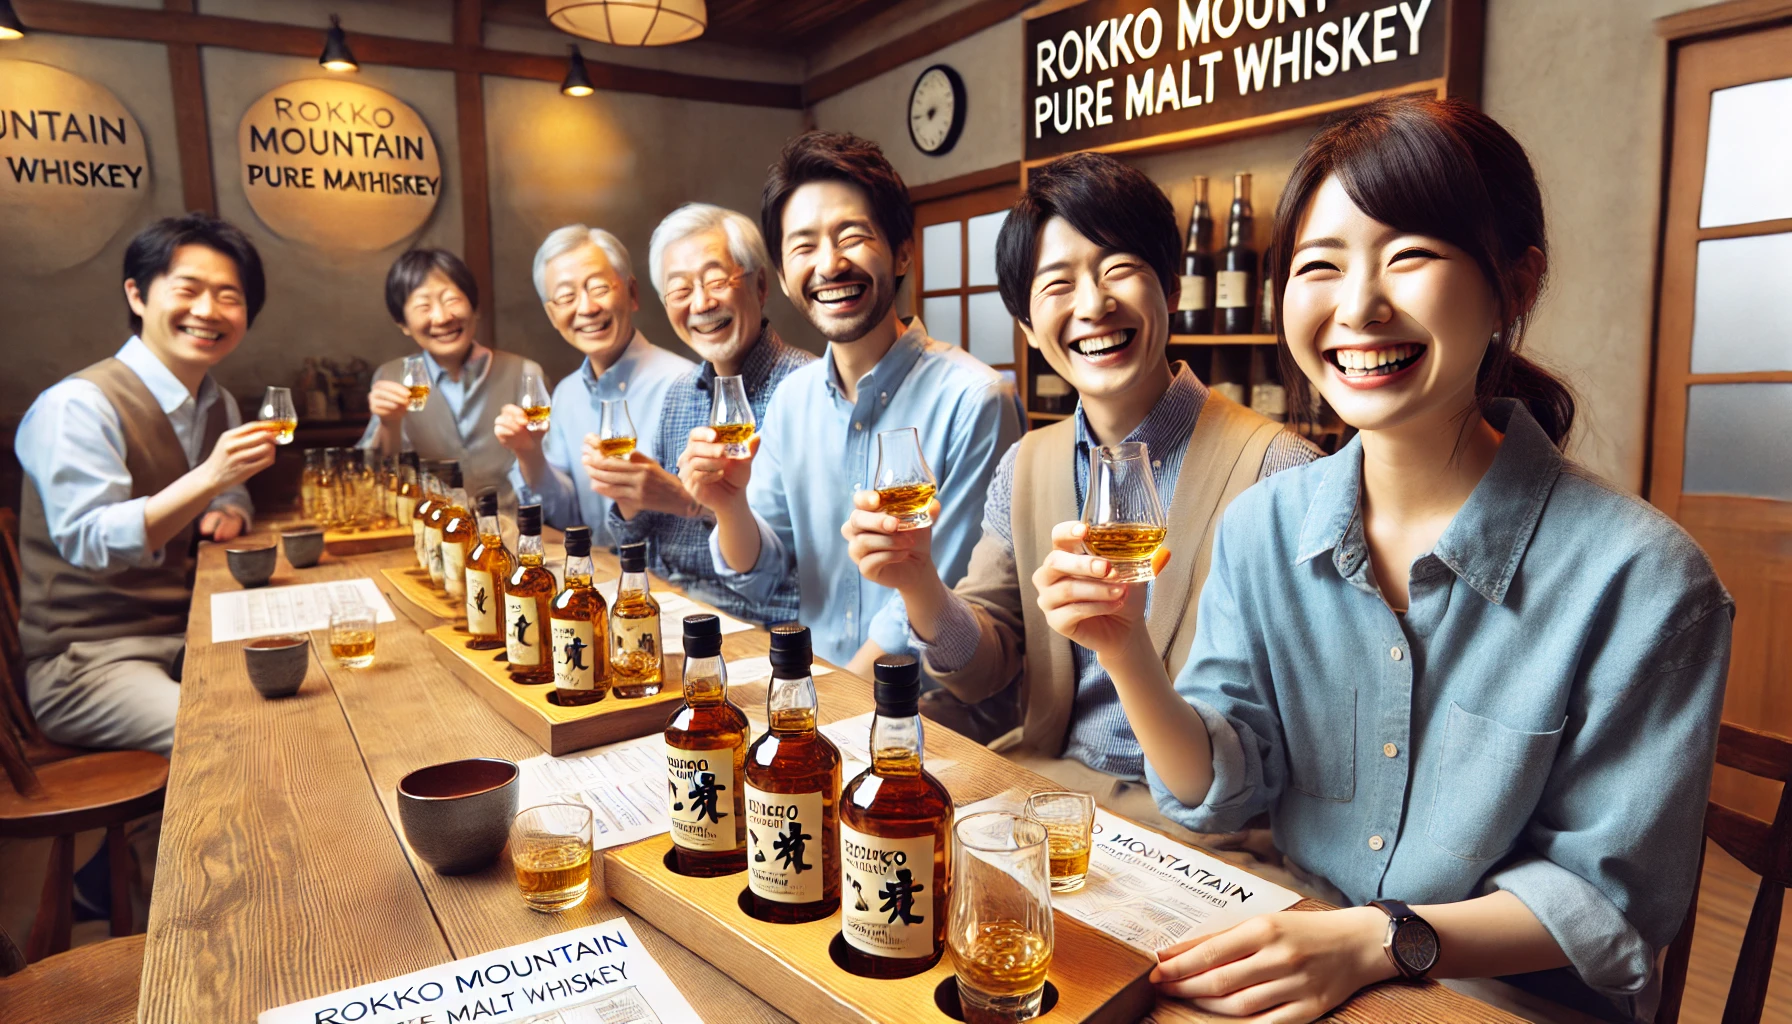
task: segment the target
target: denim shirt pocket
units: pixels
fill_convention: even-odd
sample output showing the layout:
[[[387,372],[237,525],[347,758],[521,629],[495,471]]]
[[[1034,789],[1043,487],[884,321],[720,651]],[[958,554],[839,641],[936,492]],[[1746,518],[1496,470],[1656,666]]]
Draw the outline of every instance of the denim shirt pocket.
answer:
[[[1453,701],[1447,713],[1442,753],[1435,779],[1428,831],[1432,841],[1443,850],[1464,860],[1485,861],[1501,857],[1511,848],[1536,807],[1549,776],[1567,720],[1552,731],[1537,733],[1522,731],[1468,711]]]
[[[1314,798],[1336,802],[1349,802],[1354,796],[1354,754],[1356,739],[1356,690],[1352,688],[1339,694],[1349,696],[1343,706],[1290,706],[1284,710],[1284,735],[1290,772],[1289,787],[1295,791]]]

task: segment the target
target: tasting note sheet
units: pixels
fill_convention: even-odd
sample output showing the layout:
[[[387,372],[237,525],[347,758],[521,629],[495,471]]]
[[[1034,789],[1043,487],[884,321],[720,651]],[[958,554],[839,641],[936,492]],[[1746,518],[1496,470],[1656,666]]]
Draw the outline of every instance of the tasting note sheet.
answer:
[[[468,958],[385,981],[263,1011],[257,1024],[331,1024],[337,1022],[479,1021],[483,1024],[703,1024],[698,1016],[641,943],[626,919],[618,919]]]
[[[623,845],[670,831],[666,794],[666,766],[663,736],[656,732],[650,736],[589,749],[558,757],[545,754],[519,762],[522,775],[519,805],[525,807],[548,803],[583,803],[593,811],[593,846],[595,851]]]
[[[329,629],[332,605],[362,604],[375,612],[377,622],[391,622],[396,618],[372,579],[358,578],[327,582],[214,593],[211,598],[212,642],[217,643],[283,634]]]

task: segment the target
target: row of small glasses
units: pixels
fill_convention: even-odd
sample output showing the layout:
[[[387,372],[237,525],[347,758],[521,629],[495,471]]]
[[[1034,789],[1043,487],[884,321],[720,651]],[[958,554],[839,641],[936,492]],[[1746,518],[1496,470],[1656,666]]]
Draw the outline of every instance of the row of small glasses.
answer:
[[[544,432],[548,429],[551,409],[551,395],[542,377],[534,371],[525,371],[519,386],[517,403],[524,412],[531,432]],[[410,397],[407,412],[420,412],[425,409],[432,389],[432,378],[424,355],[418,354],[405,357],[401,382],[407,389]]]

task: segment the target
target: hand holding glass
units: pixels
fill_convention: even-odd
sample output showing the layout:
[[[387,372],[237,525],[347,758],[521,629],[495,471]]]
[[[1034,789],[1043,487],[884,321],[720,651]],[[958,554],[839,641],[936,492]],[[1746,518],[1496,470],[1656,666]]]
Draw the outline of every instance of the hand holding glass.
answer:
[[[637,434],[625,399],[603,400],[601,406],[598,448],[603,456],[611,458],[627,458],[636,448]]]
[[[543,804],[517,814],[511,829],[510,849],[518,883],[525,903],[533,910],[557,913],[583,901],[590,886],[593,818],[590,809],[580,804]]]
[[[266,387],[263,401],[259,413],[259,418],[276,426],[278,430],[275,439],[275,444],[284,445],[292,442],[298,419],[290,389],[283,387]]]
[[[1097,448],[1092,456],[1090,485],[1081,521],[1088,527],[1083,543],[1090,554],[1111,561],[1111,579],[1118,582],[1145,582],[1154,579],[1153,557],[1167,536],[1167,520],[1157,495],[1147,445],[1140,441]]]
[[[927,507],[936,494],[937,482],[921,450],[917,428],[907,427],[879,432],[877,438],[879,455],[873,486],[880,498],[880,511],[898,519],[898,531],[930,527],[933,521]]]
[[[541,376],[533,371],[524,373],[517,402],[525,414],[528,431],[540,433],[548,430],[551,404],[551,396]]]
[[[725,444],[725,456],[732,458],[746,458],[750,453],[749,442],[756,429],[756,418],[745,391],[743,378],[739,376],[717,376],[714,381],[710,424],[716,436],[716,441]]]
[[[1085,883],[1089,863],[1095,802],[1090,794],[1064,791],[1034,793],[1028,798],[1024,812],[1026,817],[1041,824],[1046,829],[1048,841],[1050,888],[1056,892],[1069,892],[1081,889]]]
[[[984,812],[963,817],[954,826],[953,879],[947,937],[956,968],[963,1019],[970,1024],[1009,1024],[1039,1016],[1053,951],[1054,933],[1048,876],[1047,830],[1040,823],[1003,812]]]
[[[405,357],[402,383],[409,389],[409,399],[408,411],[413,412],[423,411],[430,393],[430,378],[427,365],[423,356],[419,354]]]
[[[330,620],[330,642],[332,654],[340,664],[350,668],[362,668],[370,666],[374,662],[377,622],[374,611],[361,602],[333,605]]]

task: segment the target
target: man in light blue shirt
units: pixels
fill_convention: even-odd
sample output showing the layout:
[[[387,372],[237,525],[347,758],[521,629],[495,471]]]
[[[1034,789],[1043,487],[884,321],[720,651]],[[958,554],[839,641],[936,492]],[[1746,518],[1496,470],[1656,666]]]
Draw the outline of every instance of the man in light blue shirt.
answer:
[[[238,229],[201,213],[156,222],[130,242],[125,259],[124,289],[134,334],[115,355],[48,388],[29,408],[18,429],[14,448],[25,473],[21,521],[21,635],[29,699],[39,726],[55,741],[76,746],[147,749],[165,754],[171,749],[197,536],[229,541],[250,528],[253,509],[242,482],[273,462],[276,430],[264,421],[243,425],[235,402],[208,373],[237,347],[264,300],[265,286],[258,253]]]
[[[729,585],[749,598],[769,598],[789,577],[797,580],[801,619],[814,630],[817,654],[869,679],[876,657],[909,649],[906,615],[894,592],[867,581],[855,570],[841,529],[853,511],[853,494],[874,486],[880,431],[916,427],[923,454],[939,483],[931,546],[943,581],[950,587],[963,575],[978,537],[990,477],[1002,453],[1020,436],[1020,426],[1012,389],[1001,376],[960,349],[928,338],[918,317],[904,323],[893,310],[901,278],[913,265],[913,213],[904,184],[874,143],[849,135],[813,131],[790,142],[772,170],[762,209],[762,228],[778,260],[783,290],[830,342],[825,357],[791,373],[772,397],[749,459],[729,459],[708,429],[695,430],[679,465],[689,491],[717,517],[710,541],[714,568]]]
[[[638,449],[657,460],[656,439],[664,396],[673,381],[694,367],[692,362],[651,344],[633,325],[633,313],[639,309],[638,285],[626,247],[610,232],[572,224],[550,233],[534,258],[534,281],[550,320],[569,344],[587,356],[578,369],[555,387],[549,428],[545,434],[529,430],[523,410],[513,403],[504,405],[493,427],[496,438],[517,457],[509,476],[522,504],[540,503],[546,523],[554,527],[589,526],[594,544],[609,547],[616,543],[609,517],[612,500],[594,491],[586,464],[600,459],[596,444],[603,400],[626,400],[638,435]]]

